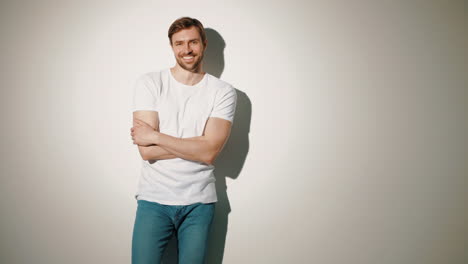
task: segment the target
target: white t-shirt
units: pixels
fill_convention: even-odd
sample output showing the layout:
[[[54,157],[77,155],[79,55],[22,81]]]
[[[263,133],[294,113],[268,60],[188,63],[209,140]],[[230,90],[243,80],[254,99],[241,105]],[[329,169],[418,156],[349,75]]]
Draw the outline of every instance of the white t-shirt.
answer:
[[[236,90],[229,84],[207,73],[200,82],[193,86],[185,85],[175,80],[169,68],[158,72],[150,72],[143,75],[138,79],[134,88],[133,111],[146,110],[159,112],[159,132],[175,137],[184,138],[202,136],[205,125],[209,117],[216,117],[225,119],[233,122],[237,98]],[[195,203],[211,203],[217,201],[215,185],[214,166],[199,162],[177,158],[153,161],[142,161],[142,167],[135,199],[140,200],[146,200],[168,205],[187,205]]]

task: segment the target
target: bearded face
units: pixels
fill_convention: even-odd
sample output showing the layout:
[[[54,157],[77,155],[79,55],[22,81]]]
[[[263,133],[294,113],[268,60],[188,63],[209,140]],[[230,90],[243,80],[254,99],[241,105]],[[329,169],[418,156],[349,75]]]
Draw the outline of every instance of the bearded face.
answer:
[[[196,53],[192,51],[193,52],[187,52],[189,53],[182,52],[175,57],[177,62],[180,67],[188,71],[195,72],[200,68],[203,58],[203,52],[199,53]]]
[[[177,64],[182,68],[188,71],[194,72],[198,72],[201,68],[201,66],[205,49],[206,46],[202,43],[201,38],[198,31],[195,27],[191,27],[186,29],[181,30],[172,36],[172,47]]]

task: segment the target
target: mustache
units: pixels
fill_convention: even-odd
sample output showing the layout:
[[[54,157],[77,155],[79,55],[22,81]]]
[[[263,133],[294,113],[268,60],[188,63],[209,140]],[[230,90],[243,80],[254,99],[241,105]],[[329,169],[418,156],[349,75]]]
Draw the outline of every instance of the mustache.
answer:
[[[198,53],[193,52],[195,51],[191,51],[187,53],[183,53],[182,56],[194,55],[198,55]]]

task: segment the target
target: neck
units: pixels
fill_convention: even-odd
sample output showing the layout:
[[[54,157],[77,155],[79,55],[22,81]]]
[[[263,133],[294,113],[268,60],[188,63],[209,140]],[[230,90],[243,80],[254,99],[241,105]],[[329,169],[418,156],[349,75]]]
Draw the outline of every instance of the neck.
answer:
[[[193,71],[189,71],[184,69],[177,64],[175,66],[170,69],[173,76],[177,81],[186,85],[192,86],[196,84],[202,80],[205,73],[202,68],[203,67],[199,67]]]

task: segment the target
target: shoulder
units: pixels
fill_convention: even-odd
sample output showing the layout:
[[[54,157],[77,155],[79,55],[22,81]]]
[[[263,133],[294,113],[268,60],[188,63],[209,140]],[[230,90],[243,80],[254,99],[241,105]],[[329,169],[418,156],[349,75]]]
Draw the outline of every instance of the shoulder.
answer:
[[[154,90],[158,90],[162,87],[161,83],[168,78],[168,69],[161,69],[163,70],[146,72],[138,76],[136,82],[136,86],[139,87],[145,87],[148,89]]]
[[[237,93],[235,88],[229,83],[213,76],[212,75],[208,75],[208,82],[212,93],[215,97],[215,102],[225,104],[234,104],[237,100]]]
[[[167,75],[167,69],[161,69],[163,70],[156,71],[152,71],[146,72],[142,74],[137,77],[137,81],[159,81],[162,75]]]
[[[207,74],[207,78],[208,84],[212,89],[219,91],[224,91],[226,92],[233,91],[235,90],[233,86],[229,83],[218,78],[208,73],[205,74]]]

